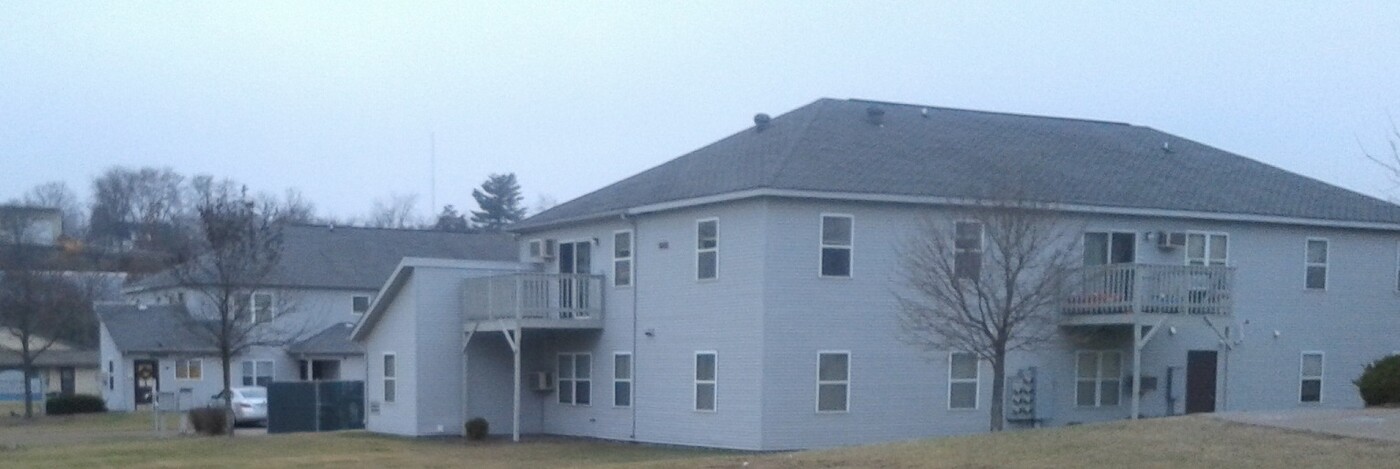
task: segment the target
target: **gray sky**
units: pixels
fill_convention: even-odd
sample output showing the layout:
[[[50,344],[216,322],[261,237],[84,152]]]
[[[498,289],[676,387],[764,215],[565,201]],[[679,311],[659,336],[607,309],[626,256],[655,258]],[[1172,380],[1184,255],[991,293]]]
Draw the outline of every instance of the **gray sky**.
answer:
[[[0,199],[8,199],[41,182],[66,179],[85,198],[90,178],[108,166],[170,166],[185,174],[205,173],[235,178],[262,190],[299,187],[326,213],[348,217],[366,212],[372,199],[394,192],[421,194],[420,213],[429,213],[429,135],[436,133],[438,203],[475,208],[469,194],[490,172],[517,172],[530,206],[541,193],[566,201],[747,127],[754,112],[782,113],[822,97],[872,99],[966,108],[1121,121],[1154,127],[1364,193],[1381,196],[1391,186],[1362,155],[1362,144],[1381,152],[1393,113],[1400,120],[1400,2],[1268,2],[1222,5],[1212,2],[968,2],[957,4],[925,2],[567,2],[550,3],[182,2],[80,3],[7,1],[0,4]]]

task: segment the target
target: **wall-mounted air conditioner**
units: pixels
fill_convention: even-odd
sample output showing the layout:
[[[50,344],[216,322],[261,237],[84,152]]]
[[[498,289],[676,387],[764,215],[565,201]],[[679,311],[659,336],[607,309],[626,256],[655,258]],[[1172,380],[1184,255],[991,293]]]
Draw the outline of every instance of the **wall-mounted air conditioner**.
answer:
[[[1158,247],[1162,249],[1173,249],[1185,247],[1187,236],[1185,232],[1172,232],[1158,231],[1156,235]]]
[[[557,248],[556,240],[550,239],[537,239],[528,241],[528,254],[531,260],[538,262],[542,262],[552,260],[555,256]]]
[[[554,389],[554,382],[552,374],[546,371],[541,371],[532,373],[529,378],[530,388],[535,391],[542,391],[540,392],[551,391]]]

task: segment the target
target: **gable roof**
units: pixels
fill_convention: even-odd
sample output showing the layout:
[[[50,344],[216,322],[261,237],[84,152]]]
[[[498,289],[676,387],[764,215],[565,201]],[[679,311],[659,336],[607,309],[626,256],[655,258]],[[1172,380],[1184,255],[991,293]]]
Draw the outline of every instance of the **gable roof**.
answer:
[[[749,191],[753,194],[810,193],[966,200],[991,197],[990,188],[1015,188],[1030,201],[1067,206],[1253,216],[1263,218],[1400,225],[1399,206],[1151,128],[1111,122],[1035,116],[854,100],[822,99],[772,119],[763,129],[752,127],[643,172],[540,213],[512,226],[511,231],[526,232],[557,225],[629,213],[638,208]],[[870,109],[882,111],[877,125]]]
[[[123,352],[153,352],[213,353],[217,351],[209,339],[199,331],[193,328],[183,307],[176,305],[139,305],[120,303],[99,303],[94,306],[96,313],[118,349]]]
[[[318,225],[288,225],[283,227],[282,253],[277,268],[269,275],[265,286],[374,290],[379,288],[402,259],[406,257],[489,260],[515,260],[517,255],[513,238],[506,233],[473,234],[423,230],[366,228]],[[133,292],[174,286],[178,283],[171,272],[166,271],[130,283],[126,290]]]
[[[354,323],[345,322],[335,324],[299,342],[290,345],[286,351],[290,354],[323,355],[363,355],[363,349],[361,345],[350,340],[351,333],[355,327]]]

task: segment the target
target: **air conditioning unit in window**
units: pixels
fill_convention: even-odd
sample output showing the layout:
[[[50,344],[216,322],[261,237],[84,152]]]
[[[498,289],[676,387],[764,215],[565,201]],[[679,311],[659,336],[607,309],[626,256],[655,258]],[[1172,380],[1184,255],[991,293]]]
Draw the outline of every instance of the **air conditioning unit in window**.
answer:
[[[532,373],[529,378],[530,388],[535,391],[545,392],[554,390],[554,382],[552,374],[546,371],[541,371]]]
[[[1187,235],[1183,232],[1170,232],[1160,231],[1156,233],[1157,242],[1157,246],[1162,249],[1173,249],[1185,247]]]
[[[556,240],[550,239],[535,239],[528,242],[528,255],[532,261],[541,262],[552,260],[555,256],[557,248],[557,244]]]

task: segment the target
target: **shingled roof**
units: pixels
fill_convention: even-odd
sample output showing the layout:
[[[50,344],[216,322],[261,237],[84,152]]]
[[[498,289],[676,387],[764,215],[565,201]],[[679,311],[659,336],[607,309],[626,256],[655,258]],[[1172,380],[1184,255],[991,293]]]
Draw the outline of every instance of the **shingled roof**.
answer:
[[[188,321],[186,312],[181,305],[150,305],[142,306],[118,303],[99,303],[94,308],[101,322],[106,328],[117,348],[124,353],[131,352],[148,352],[152,353],[171,352],[191,353],[200,352],[212,353],[216,351],[210,339],[203,335]]]
[[[389,229],[318,225],[288,225],[283,228],[282,252],[278,267],[268,277],[264,286],[377,290],[404,257],[511,261],[517,258],[514,242],[509,234],[471,234],[423,230]],[[170,272],[162,272],[128,284],[127,291],[139,291],[173,286],[178,283]]]
[[[351,341],[351,333],[354,328],[354,323],[345,322],[335,324],[307,338],[288,347],[287,353],[301,355],[362,355],[364,350],[361,344]]]
[[[1232,153],[1147,127],[1111,122],[1035,116],[855,100],[821,99],[643,172],[543,212],[510,227],[519,233],[571,222],[613,216],[650,205],[757,190],[817,192],[831,194],[969,199],[989,198],[988,189],[1013,187],[1030,201],[1071,206],[1136,209],[1391,225],[1400,223],[1400,206],[1302,176]]]

